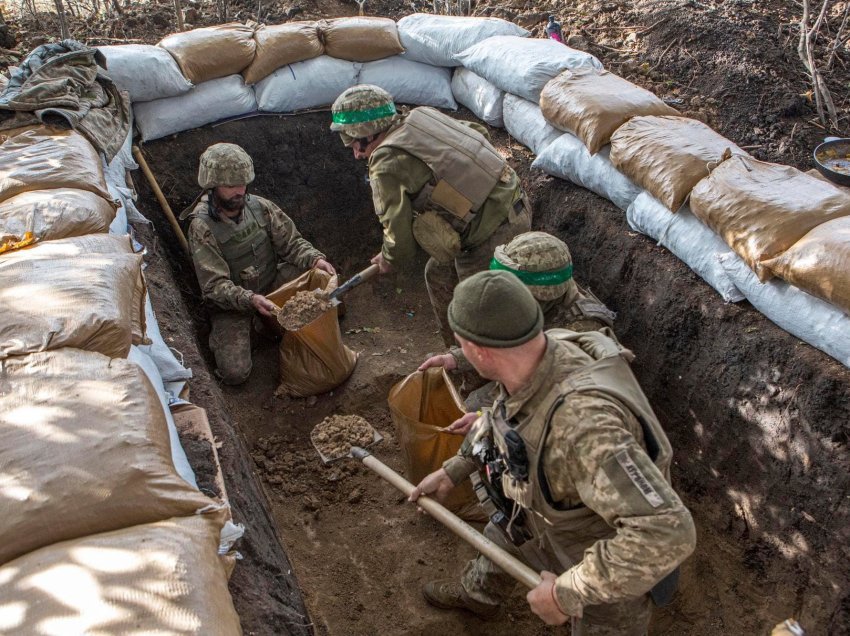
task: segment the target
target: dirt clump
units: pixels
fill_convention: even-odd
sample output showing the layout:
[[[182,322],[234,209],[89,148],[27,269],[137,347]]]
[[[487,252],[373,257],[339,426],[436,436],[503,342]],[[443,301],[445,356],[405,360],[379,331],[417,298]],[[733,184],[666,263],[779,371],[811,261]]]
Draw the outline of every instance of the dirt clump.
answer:
[[[319,451],[327,458],[337,458],[347,455],[352,446],[366,447],[374,441],[374,428],[363,418],[356,415],[331,415],[318,424],[311,433],[311,440]]]
[[[278,323],[285,329],[291,331],[296,331],[308,325],[332,307],[329,300],[315,291],[299,291],[285,303],[277,314]]]

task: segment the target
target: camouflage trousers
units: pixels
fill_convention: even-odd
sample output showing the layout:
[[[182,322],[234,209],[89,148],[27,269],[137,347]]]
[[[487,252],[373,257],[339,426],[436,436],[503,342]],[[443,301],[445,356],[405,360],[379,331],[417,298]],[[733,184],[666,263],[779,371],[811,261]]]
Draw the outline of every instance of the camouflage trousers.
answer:
[[[584,608],[584,616],[573,623],[572,636],[646,636],[652,609],[652,601],[647,593],[639,598],[614,604],[600,605],[589,605]],[[462,575],[461,584],[469,596],[480,603],[496,606],[502,603],[513,591],[517,582],[485,556],[480,555],[476,558],[468,562]],[[519,549],[507,539],[502,531],[489,522],[484,530],[485,536],[502,548],[521,560],[525,561]],[[565,632],[570,623],[565,624]]]
[[[425,281],[430,300],[443,340],[447,347],[454,345],[454,337],[447,321],[447,311],[455,288],[458,283],[474,274],[488,269],[496,247],[508,242],[518,235],[531,230],[531,211],[529,206],[525,205],[520,213],[511,212],[509,218],[497,228],[487,241],[459,254],[452,263],[440,264],[433,257],[428,260],[425,267]]]
[[[208,344],[214,355],[216,364],[216,374],[223,383],[229,385],[238,385],[246,382],[252,370],[252,333],[269,333],[270,329],[265,326],[261,316],[252,310],[248,312],[215,310],[211,316],[211,331]],[[275,280],[270,289],[263,291],[269,293],[300,274],[300,270],[288,264],[280,264]]]

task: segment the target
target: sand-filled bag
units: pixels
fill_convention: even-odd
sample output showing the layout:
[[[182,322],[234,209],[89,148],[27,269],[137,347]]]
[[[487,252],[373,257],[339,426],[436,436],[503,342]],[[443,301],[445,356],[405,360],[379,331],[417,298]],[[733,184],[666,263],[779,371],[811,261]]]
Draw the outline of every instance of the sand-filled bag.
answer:
[[[372,61],[402,53],[404,50],[399,40],[396,24],[392,19],[377,17],[364,17],[360,16],[321,20],[318,24],[321,38],[326,54],[332,57],[349,61],[364,62]]]
[[[463,402],[443,368],[431,368],[423,372],[414,372],[391,388],[388,401],[399,444],[405,457],[407,478],[415,484],[432,472],[441,468],[443,462],[456,455],[463,441],[463,436],[441,431],[464,414]],[[467,481],[452,490],[443,505],[462,518],[469,520],[484,520],[486,516],[478,505],[478,501],[472,490],[471,484]]]
[[[454,98],[490,126],[499,127],[504,127],[503,114],[503,104],[505,93],[483,78],[464,68],[454,70],[451,81],[451,87]]]
[[[206,516],[171,519],[59,543],[26,555],[0,568],[3,591],[0,613],[4,633],[51,635],[92,634],[173,634],[207,636],[215,634],[234,636],[243,633],[228,590],[224,560],[217,555],[222,520]]]
[[[720,164],[710,175],[695,186],[691,195],[690,206],[693,213],[723,238],[726,242],[764,282],[772,276],[771,271],[763,265],[762,261],[776,257],[792,246],[815,227],[833,219],[850,215],[850,195],[838,188],[789,166],[763,162],[747,157],[735,156]]]
[[[327,392],[338,386],[350,376],[357,362],[357,355],[343,344],[338,321],[338,308],[332,307],[298,330],[285,330],[280,346],[280,384],[277,392],[295,397],[306,397]],[[311,269],[292,281],[285,284],[266,297],[281,308],[299,292],[321,290],[336,286],[336,277],[319,270]]]
[[[132,102],[141,102],[177,96],[191,89],[192,84],[185,78],[175,60],[168,51],[156,46],[141,44],[126,44],[124,45],[101,46],[97,49],[106,57],[108,74],[118,87],[128,92]]]
[[[254,26],[237,23],[228,23],[169,35],[157,44],[167,50],[175,59],[186,78],[194,84],[238,73],[250,65],[254,59],[256,43],[253,37]]]
[[[168,429],[158,395],[142,369],[132,362],[69,348],[0,360],[0,373],[4,389],[0,393],[0,464],[7,487],[0,489],[0,533],[5,538],[0,544],[0,562],[6,562],[28,552],[55,542],[173,517],[191,515],[218,505],[188,484],[176,473],[172,460]]]
[[[323,55],[318,57],[288,65],[277,70],[261,81],[254,88],[258,110],[265,112],[291,112],[303,109],[330,105],[345,90],[356,84],[360,68],[360,64]]]
[[[590,153],[594,154],[609,142],[612,134],[630,118],[641,115],[679,115],[676,110],[668,106],[654,94],[627,81],[607,71],[587,66],[579,69],[564,71],[545,85],[540,96],[540,106],[545,119],[556,128],[573,133],[584,142]]]
[[[552,142],[565,133],[550,125],[543,116],[537,104],[521,97],[506,92],[503,104],[503,114],[504,126],[510,135],[538,155]]]
[[[427,106],[455,110],[457,106],[452,89],[452,70],[409,60],[402,56],[391,57],[363,64],[359,74],[359,83],[376,85],[387,91],[397,104],[410,104],[418,106]]]
[[[615,167],[637,184],[646,190],[673,212],[677,211],[685,202],[696,184],[709,175],[710,171],[733,154],[749,155],[736,145],[700,121],[676,116],[640,116],[633,118],[618,128],[611,137],[611,147],[610,158]]]
[[[320,40],[317,22],[305,21],[270,26],[260,25],[254,33],[256,51],[253,62],[241,72],[246,84],[253,85],[283,66],[313,58],[323,54],[324,47]]]

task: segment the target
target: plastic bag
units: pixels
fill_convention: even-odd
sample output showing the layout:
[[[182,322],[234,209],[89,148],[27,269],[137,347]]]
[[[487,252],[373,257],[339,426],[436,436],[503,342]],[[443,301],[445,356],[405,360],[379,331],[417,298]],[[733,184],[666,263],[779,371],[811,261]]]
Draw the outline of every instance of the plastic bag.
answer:
[[[312,59],[288,65],[278,69],[257,84],[254,89],[259,110],[266,112],[291,112],[303,109],[330,105],[344,91],[357,83],[360,64],[323,55]]]
[[[503,113],[504,125],[508,133],[533,152],[538,155],[551,143],[565,133],[550,125],[544,118],[538,104],[506,92],[503,104]]]
[[[175,60],[168,51],[156,46],[137,44],[97,47],[106,58],[108,75],[118,87],[128,92],[132,102],[142,102],[177,96],[190,90],[192,85],[183,75]]]
[[[485,79],[480,77],[467,69],[462,68],[455,70],[451,83],[451,89],[455,99],[468,108],[478,117],[488,124],[495,127],[504,127],[503,114],[503,102],[505,93],[497,88]]]
[[[399,41],[396,22],[388,18],[355,16],[318,21],[320,37],[324,45],[326,55],[340,59],[361,62],[372,61],[402,53],[404,49]]]
[[[176,60],[185,76],[195,85],[211,80],[239,73],[251,64],[255,56],[256,43],[253,37],[254,27],[237,23],[230,23],[221,25],[195,29],[166,36],[158,45],[168,51]]]
[[[452,75],[451,70],[420,63],[406,59],[402,56],[395,56],[363,64],[358,77],[358,83],[377,85],[390,93],[396,103],[435,107],[456,110],[457,106],[452,91]]]
[[[284,24],[271,26],[262,25],[253,33],[256,44],[256,54],[253,61],[242,73],[246,84],[252,85],[263,79],[282,66],[316,57],[324,53],[324,48],[319,38],[318,26],[316,22],[293,22]]]

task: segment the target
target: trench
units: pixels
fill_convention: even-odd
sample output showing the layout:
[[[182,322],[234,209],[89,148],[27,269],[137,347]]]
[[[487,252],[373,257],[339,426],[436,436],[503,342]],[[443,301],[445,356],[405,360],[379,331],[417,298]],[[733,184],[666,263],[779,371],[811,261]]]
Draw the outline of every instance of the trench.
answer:
[[[529,154],[501,131],[492,131],[496,145],[511,159],[534,203],[534,227],[559,235],[571,247],[577,278],[619,314],[616,329],[622,342],[637,354],[634,370],[667,431],[675,451],[673,483],[697,520],[699,545],[684,567],[680,591],[673,605],[655,614],[652,634],[766,633],[779,621],[794,615],[814,634],[850,634],[850,578],[845,565],[850,554],[850,371],[779,329],[746,304],[727,305],[670,253],[629,230],[622,212],[608,202],[574,185],[529,172]],[[246,633],[391,634],[556,634],[531,615],[518,589],[497,622],[433,609],[421,599],[419,588],[430,579],[456,576],[473,551],[404,501],[402,496],[352,460],[323,467],[308,441],[310,428],[332,412],[366,417],[386,437],[374,454],[399,471],[404,467],[385,400],[390,387],[441,346],[421,278],[422,261],[393,278],[384,278],[350,292],[341,326],[346,344],[361,354],[356,370],[346,384],[316,400],[276,399],[277,353],[274,343],[257,341],[252,376],[243,387],[223,388],[211,379],[212,360],[206,344],[208,326],[189,260],[181,253],[148,188],[137,177],[142,209],[154,222],[152,257],[147,274],[163,331],[195,371],[192,399],[209,410],[237,518],[250,528],[230,587]],[[381,243],[364,169],[327,129],[327,113],[260,117],[199,129],[145,145],[144,151],[171,205],[178,211],[195,199],[197,159],[208,145],[220,141],[239,143],[254,157],[257,177],[250,190],[279,203],[307,239],[326,253],[345,279],[366,265]]]

